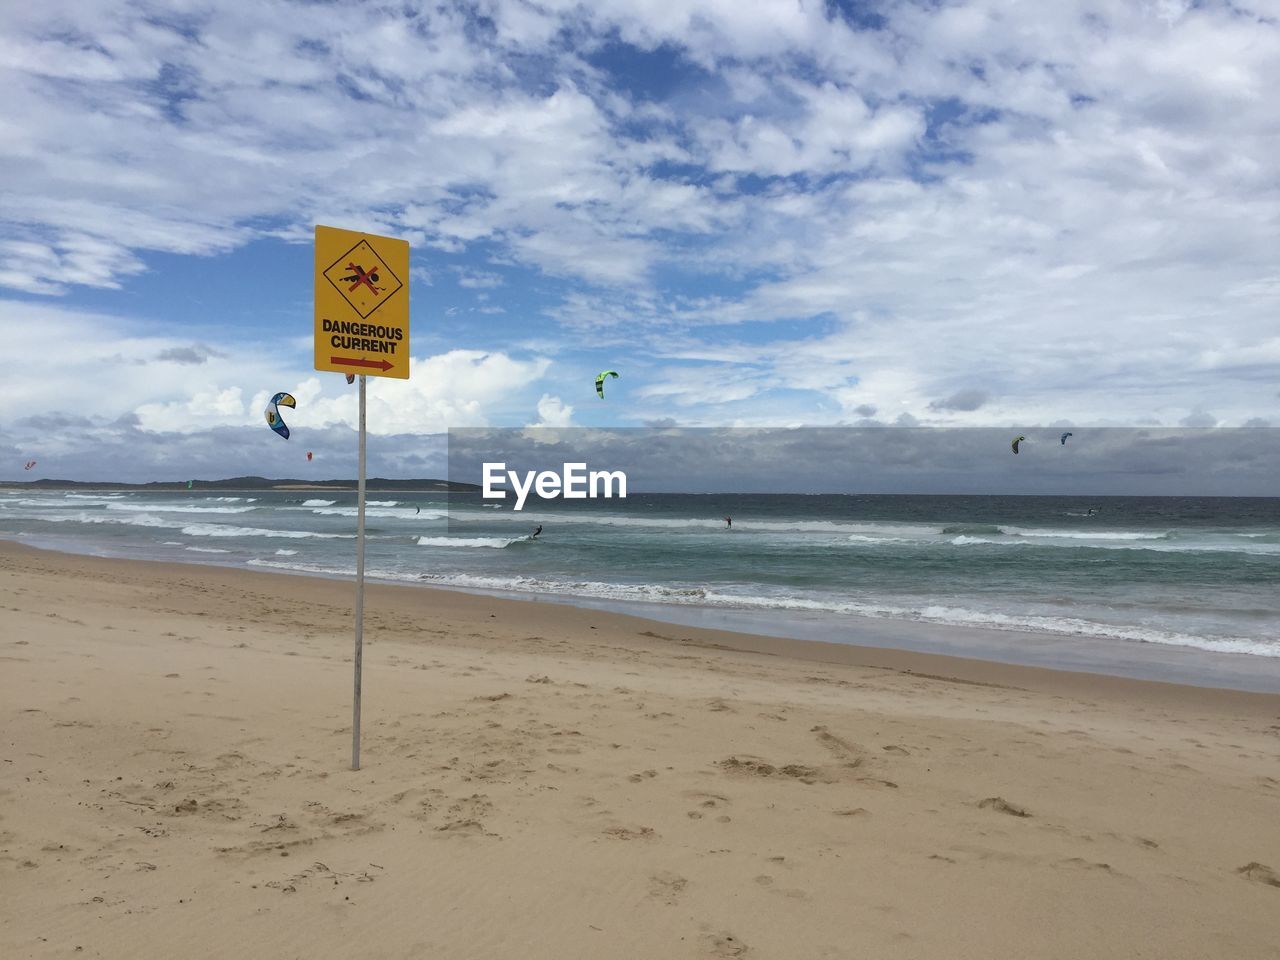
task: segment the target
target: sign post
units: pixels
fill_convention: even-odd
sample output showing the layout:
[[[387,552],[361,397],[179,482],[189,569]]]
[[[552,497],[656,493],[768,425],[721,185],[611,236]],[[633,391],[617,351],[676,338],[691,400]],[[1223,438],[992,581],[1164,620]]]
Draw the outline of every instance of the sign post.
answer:
[[[358,449],[356,593],[354,611],[353,730],[351,770],[360,770],[363,621],[365,565],[366,443],[366,375],[359,375],[359,430]]]
[[[405,241],[317,225],[315,231],[314,331],[315,369],[359,376],[359,415],[356,571],[352,769],[360,770],[361,709],[365,554],[366,433],[367,375],[409,379],[409,244]]]

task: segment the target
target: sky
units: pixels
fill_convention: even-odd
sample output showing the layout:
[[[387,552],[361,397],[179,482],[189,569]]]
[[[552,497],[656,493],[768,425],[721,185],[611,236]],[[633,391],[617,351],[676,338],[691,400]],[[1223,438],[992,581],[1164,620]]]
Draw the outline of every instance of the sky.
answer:
[[[1280,427],[1280,0],[991,2],[810,0],[373,2],[54,0],[7,10],[0,42],[0,333],[7,377],[0,393],[0,480],[46,477],[136,481],[244,475],[352,477],[357,388],[312,367],[312,236],[317,222],[410,241],[411,379],[369,379],[370,474],[417,477],[440,464],[442,431],[463,427],[835,427]],[[262,409],[278,390],[297,397],[286,442],[266,428]],[[603,368],[620,372],[599,401],[592,381]]]

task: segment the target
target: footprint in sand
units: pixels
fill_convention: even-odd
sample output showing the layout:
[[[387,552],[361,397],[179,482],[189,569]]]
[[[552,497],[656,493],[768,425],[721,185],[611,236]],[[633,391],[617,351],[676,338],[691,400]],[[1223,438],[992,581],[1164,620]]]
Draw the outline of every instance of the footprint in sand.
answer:
[[[819,725],[811,728],[811,732],[815,733],[820,744],[826,748],[839,758],[850,762],[850,766],[857,766],[865,759],[862,750],[855,744],[830,732],[825,725]]]
[[[728,933],[723,933],[716,935],[708,935],[704,938],[707,948],[707,956],[714,958],[734,958],[746,956],[750,948],[744,943],[733,935]]]
[[[1117,876],[1122,875],[1108,864],[1109,863],[1088,861],[1079,857],[1073,857],[1058,861],[1058,865],[1076,868],[1080,868],[1100,871]]]
[[[1280,876],[1270,867],[1256,860],[1237,869],[1237,873],[1248,879],[1268,885],[1280,888]]]
[[[685,796],[698,801],[702,810],[693,810],[687,811],[686,815],[689,819],[698,820],[703,819],[703,811],[717,808],[722,804],[726,805],[730,804],[730,800],[723,795],[693,791],[686,791]]]
[[[684,794],[693,799],[697,799],[701,798],[700,803],[701,807],[715,807],[721,804],[730,804],[731,802],[729,798],[719,794],[691,791]]]
[[[812,784],[818,781],[820,771],[816,768],[800,764],[789,764],[779,768],[752,757],[741,758],[734,756],[721,761],[716,764],[728,773],[753,775],[761,777],[777,777],[794,779],[806,784]]]
[[[1032,815],[1024,809],[1009,802],[1000,797],[988,797],[979,802],[979,808],[987,809],[1021,818],[1028,818]]]
[[[434,828],[438,831],[448,836],[496,836],[486,832],[481,822],[474,819],[459,819]]]
[[[687,879],[669,871],[662,871],[651,876],[649,896],[671,906],[677,905],[681,894],[689,883]]]
[[[466,819],[477,820],[482,817],[490,815],[494,809],[494,805],[485,794],[475,793],[467,797],[459,799],[449,806],[448,813],[456,819]]]

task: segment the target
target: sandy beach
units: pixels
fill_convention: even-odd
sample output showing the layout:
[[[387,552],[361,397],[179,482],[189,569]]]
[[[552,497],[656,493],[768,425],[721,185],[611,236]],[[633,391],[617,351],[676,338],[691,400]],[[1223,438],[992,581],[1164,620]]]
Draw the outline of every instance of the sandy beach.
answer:
[[[1280,945],[1280,697],[686,628],[591,610],[398,586],[370,586],[366,603],[363,770],[350,771],[352,588],[343,582],[228,569],[70,556],[0,543],[0,694],[4,723],[0,794],[0,955],[7,957],[363,957],[367,958],[1278,957]]]

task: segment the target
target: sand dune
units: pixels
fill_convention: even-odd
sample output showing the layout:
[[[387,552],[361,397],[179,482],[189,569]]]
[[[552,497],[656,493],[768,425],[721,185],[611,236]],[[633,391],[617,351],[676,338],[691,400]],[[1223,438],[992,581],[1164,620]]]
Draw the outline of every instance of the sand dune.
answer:
[[[1277,957],[1280,930],[1280,698],[687,629],[553,604],[509,601],[405,587],[371,587],[366,608],[364,770],[350,772],[351,590],[345,583],[221,569],[71,557],[0,543],[0,883],[0,954],[6,957],[765,958],[884,957]]]

